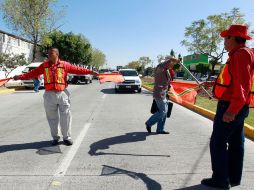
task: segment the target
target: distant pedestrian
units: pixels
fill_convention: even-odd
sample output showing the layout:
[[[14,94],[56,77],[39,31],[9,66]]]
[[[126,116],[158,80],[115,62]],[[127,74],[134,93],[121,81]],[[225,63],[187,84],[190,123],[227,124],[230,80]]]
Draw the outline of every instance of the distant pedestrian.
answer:
[[[254,54],[252,50],[245,45],[246,40],[250,40],[251,38],[248,34],[248,28],[244,25],[232,25],[227,29],[219,34],[224,38],[224,44],[225,48],[228,52],[229,57],[224,67],[221,71],[215,83],[213,91],[215,96],[218,98],[217,111],[214,119],[213,130],[210,141],[210,150],[212,166],[212,178],[204,179],[200,182],[204,185],[212,187],[228,189],[231,187],[240,185],[242,176],[244,149],[244,121],[249,112],[249,105],[253,105],[254,81]]]
[[[34,78],[33,80],[34,84],[34,90],[35,92],[39,92],[40,84],[39,76],[38,78]]]
[[[177,59],[172,57],[168,58],[166,58],[166,60],[162,63],[157,66],[155,70],[155,74],[154,78],[155,82],[153,92],[153,97],[157,105],[158,110],[145,122],[146,128],[149,134],[150,132],[151,134],[151,127],[155,124],[157,123],[157,128],[156,133],[159,134],[169,134],[169,132],[165,131],[164,128],[167,116],[168,106],[168,91],[170,87],[170,83],[171,79],[169,71],[169,69],[172,69],[175,64],[181,62]]]
[[[57,48],[51,48],[48,52],[48,60],[44,61],[40,66],[25,74],[14,77],[14,80],[19,80],[32,79],[44,74],[44,82],[45,92],[43,96],[44,98],[44,106],[46,113],[47,118],[51,131],[52,139],[53,137],[52,145],[57,145],[59,142],[60,136],[58,132],[58,128],[60,123],[61,130],[63,137],[64,143],[67,145],[72,145],[73,143],[71,136],[71,126],[72,118],[70,108],[70,94],[67,90],[67,73],[78,74],[88,74],[97,75],[97,73],[87,69],[73,65],[65,61],[59,60],[59,52]]]

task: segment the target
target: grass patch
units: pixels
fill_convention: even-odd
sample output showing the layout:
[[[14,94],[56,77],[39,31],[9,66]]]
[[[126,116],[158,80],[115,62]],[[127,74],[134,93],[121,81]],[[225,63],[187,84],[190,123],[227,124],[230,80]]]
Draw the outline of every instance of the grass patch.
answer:
[[[152,82],[150,82],[142,81],[142,85],[144,85],[150,88],[153,88],[154,87],[154,83]]]
[[[211,111],[216,112],[217,101],[215,100],[209,100],[208,98],[197,96],[195,105],[199,106]],[[254,126],[254,109],[250,109],[249,116],[245,119],[245,123],[250,124],[248,125]]]

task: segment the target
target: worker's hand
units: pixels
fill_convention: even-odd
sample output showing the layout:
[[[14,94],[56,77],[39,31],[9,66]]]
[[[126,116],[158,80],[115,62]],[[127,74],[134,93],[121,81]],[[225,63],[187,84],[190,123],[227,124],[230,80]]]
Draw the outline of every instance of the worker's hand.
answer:
[[[174,57],[169,57],[167,58],[166,56],[165,60],[166,58],[165,62],[168,66],[166,67],[169,69],[173,68],[175,64],[177,64],[181,62],[180,60]]]
[[[19,80],[19,76],[17,75],[16,75],[12,78],[15,80]]]
[[[176,58],[172,57],[168,60],[172,63],[175,64],[180,63],[180,60]]]
[[[235,114],[229,112],[225,112],[223,116],[223,120],[222,118],[223,122],[229,123],[232,122],[235,118]]]

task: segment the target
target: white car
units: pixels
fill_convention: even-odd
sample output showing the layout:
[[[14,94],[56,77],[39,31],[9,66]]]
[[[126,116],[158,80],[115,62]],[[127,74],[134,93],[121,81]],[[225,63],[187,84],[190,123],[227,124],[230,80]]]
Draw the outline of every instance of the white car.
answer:
[[[22,87],[24,86],[24,82],[21,80],[14,80],[12,79],[8,81],[5,85],[5,87],[10,88],[18,87]],[[7,78],[11,78],[15,76],[16,75],[24,74],[21,72],[23,72],[26,67],[27,66],[18,66],[18,67],[11,71],[7,76]]]
[[[26,66],[26,67],[23,72],[24,73],[26,73],[32,70],[42,64],[42,62],[36,62],[32,63]],[[28,80],[23,80],[24,86],[24,87],[28,88],[32,88],[34,87],[34,83],[32,79]],[[43,87],[44,87],[44,80],[43,75],[41,75],[39,81],[40,79],[40,86]]]
[[[140,76],[137,71],[134,69],[121,69],[120,68],[119,73],[122,74],[125,80],[124,82],[120,83],[116,83],[115,86],[115,92],[118,92],[123,90],[128,91],[138,91],[138,93],[141,93],[142,83],[140,78],[141,74]]]

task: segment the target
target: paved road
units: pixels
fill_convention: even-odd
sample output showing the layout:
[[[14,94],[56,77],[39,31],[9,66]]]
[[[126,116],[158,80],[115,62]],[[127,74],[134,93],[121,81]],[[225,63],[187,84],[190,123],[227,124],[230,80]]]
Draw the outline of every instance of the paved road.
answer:
[[[29,91],[19,91],[14,93],[0,94],[1,105],[0,112],[0,189],[7,190],[56,190],[63,189],[70,190],[74,189],[99,190],[127,190],[131,189],[144,190],[176,189],[191,190],[210,190],[199,183],[203,177],[210,177],[209,139],[211,132],[212,122],[178,105],[174,105],[172,116],[166,124],[169,135],[148,135],[145,131],[144,121],[148,118],[152,95],[145,90],[141,94],[135,93],[114,93],[113,84],[109,83],[99,85],[96,81],[88,85],[76,85],[67,87],[71,93],[72,111],[73,117],[72,134],[74,141],[74,146],[68,147],[62,144],[54,147],[50,145],[50,134],[43,107],[43,91],[36,93]],[[231,188],[235,190],[240,189],[249,190],[254,189],[254,145],[252,141],[246,140],[246,148],[243,184],[239,187]]]

